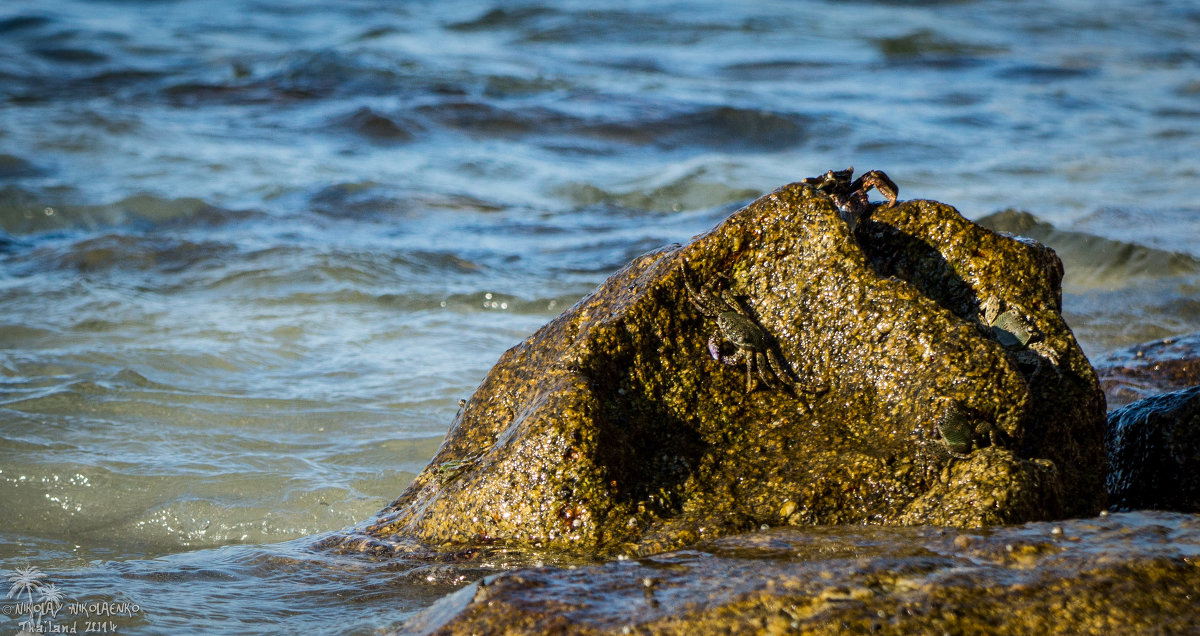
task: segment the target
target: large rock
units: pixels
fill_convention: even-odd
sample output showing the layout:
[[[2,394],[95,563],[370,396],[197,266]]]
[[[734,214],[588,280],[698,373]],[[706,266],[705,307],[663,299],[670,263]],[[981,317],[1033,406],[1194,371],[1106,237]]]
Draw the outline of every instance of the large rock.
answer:
[[[1107,481],[1111,505],[1117,509],[1160,509],[1187,512],[1200,512],[1200,385],[1191,388],[1146,398],[1109,413],[1108,446],[1111,468]]]
[[[1094,373],[1060,315],[1062,264],[1049,248],[982,229],[940,202],[910,201],[881,209],[852,233],[826,195],[794,183],[757,200],[693,242],[640,256],[540,331],[504,354],[456,418],[434,460],[378,518],[339,542],[345,548],[391,553],[417,543],[443,550],[490,544],[591,552],[651,552],[763,525],[806,524],[936,524],[970,526],[1094,514],[1104,506],[1104,400]],[[708,340],[718,321],[700,312],[690,298],[685,278],[717,295],[724,288],[769,335],[778,374],[798,381],[795,392],[762,381],[748,394],[746,366],[727,366],[711,358]],[[721,355],[732,355],[728,342],[715,346]]]

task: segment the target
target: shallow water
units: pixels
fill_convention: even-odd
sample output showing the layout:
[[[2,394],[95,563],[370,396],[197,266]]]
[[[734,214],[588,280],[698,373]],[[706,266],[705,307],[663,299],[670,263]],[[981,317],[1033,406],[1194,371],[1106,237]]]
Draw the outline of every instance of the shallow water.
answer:
[[[395,497],[433,453],[456,410],[499,356],[638,253],[703,232],[752,197],[792,180],[848,165],[888,170],[905,197],[943,199],[974,219],[1008,207],[1026,210],[1055,226],[1045,238],[1067,261],[1065,315],[1088,353],[1200,329],[1200,218],[1198,211],[1200,10],[1183,0],[1134,5],[1111,2],[753,3],[682,2],[646,9],[637,4],[428,2],[78,1],[8,0],[0,12],[0,571],[35,566],[71,597],[124,598],[144,609],[120,631],[166,632],[206,622],[206,631],[242,633],[247,625],[316,625],[329,630],[387,628],[461,581],[398,574],[410,565],[346,561],[302,549],[312,537],[365,519]]]
[[[443,598],[404,625],[404,633],[428,635],[449,624],[455,634],[484,633],[511,622],[511,633],[556,633],[567,623],[579,633],[620,634],[742,633],[863,634],[1159,633],[1192,635],[1200,626],[1191,592],[1200,580],[1193,561],[1200,555],[1200,517],[1185,514],[1143,511],[1083,519],[971,530],[924,527],[892,528],[848,525],[801,528],[775,528],[702,542],[687,549],[586,567],[541,567],[488,577]]]

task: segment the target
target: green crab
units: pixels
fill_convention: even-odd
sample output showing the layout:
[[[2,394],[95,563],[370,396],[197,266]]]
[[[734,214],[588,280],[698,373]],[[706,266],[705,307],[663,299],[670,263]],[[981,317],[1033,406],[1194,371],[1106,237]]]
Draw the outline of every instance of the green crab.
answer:
[[[830,170],[822,176],[802,179],[799,183],[812,187],[830,197],[841,213],[841,217],[853,232],[861,221],[868,217],[872,209],[867,192],[873,187],[888,200],[888,208],[896,203],[898,196],[898,186],[881,170],[870,170],[852,181],[853,167],[838,171]]]
[[[1059,369],[1060,359],[1057,351],[1046,342],[1044,336],[1026,316],[1026,312],[1016,305],[1011,305],[1006,309],[1003,301],[996,297],[989,297],[980,305],[980,317],[981,323],[997,341],[1009,351],[1020,365],[1034,368],[1029,377],[1035,377],[1042,371],[1043,361],[1048,361],[1055,374],[1061,378],[1061,373]]]
[[[988,446],[1002,446],[1007,437],[995,424],[970,414],[958,403],[945,399],[945,404],[936,425],[940,438],[939,440],[950,455],[957,458],[967,458],[972,451]]]
[[[476,465],[483,456],[482,452],[460,459],[456,459],[445,461],[440,463],[435,470],[435,476],[439,483],[443,485],[447,485],[455,480],[467,470]]]
[[[680,269],[690,302],[704,315],[716,319],[717,327],[710,337],[707,344],[709,354],[716,360],[727,365],[739,365],[744,363],[746,368],[746,392],[751,393],[756,389],[755,373],[767,387],[776,388],[781,384],[804,393],[817,394],[824,392],[828,388],[823,384],[809,384],[801,382],[778,352],[766,330],[752,318],[744,303],[727,288],[728,280],[722,277],[714,284],[699,289],[693,284],[685,267],[681,262]]]

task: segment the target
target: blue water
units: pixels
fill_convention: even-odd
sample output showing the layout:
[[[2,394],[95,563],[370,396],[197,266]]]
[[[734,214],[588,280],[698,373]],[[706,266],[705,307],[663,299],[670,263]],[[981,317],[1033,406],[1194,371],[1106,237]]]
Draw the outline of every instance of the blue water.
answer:
[[[1151,338],[1200,331],[1200,9],[1190,2],[800,2],[552,3],[5,0],[0,18],[0,572],[35,566],[70,600],[97,599],[139,604],[140,613],[120,618],[120,632],[295,630],[370,632],[399,625],[407,615],[468,580],[457,570],[350,560],[307,550],[312,538],[365,519],[395,497],[431,457],[457,408],[502,353],[639,253],[704,232],[751,198],[791,181],[849,165],[887,170],[905,198],[938,198],[974,219],[1005,208],[1024,209],[1068,232],[1057,247],[1068,265],[1064,313],[1090,355]],[[1079,236],[1116,239],[1121,247],[1096,256]],[[0,630],[17,630],[16,617],[3,614]]]

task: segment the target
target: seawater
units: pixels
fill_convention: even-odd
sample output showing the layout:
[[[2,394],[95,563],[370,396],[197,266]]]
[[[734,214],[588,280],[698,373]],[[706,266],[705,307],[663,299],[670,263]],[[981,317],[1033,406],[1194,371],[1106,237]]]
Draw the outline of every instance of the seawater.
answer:
[[[119,617],[59,612],[54,621],[111,621],[119,632],[373,631],[392,628],[443,594],[505,563],[480,564],[476,571],[342,558],[306,549],[316,537],[363,520],[392,500],[431,457],[457,408],[503,351],[561,312],[636,254],[704,232],[748,200],[782,184],[834,168],[886,169],[904,197],[942,199],[974,219],[1005,208],[1023,209],[1056,226],[1053,243],[1067,263],[1065,313],[1089,355],[1156,337],[1200,331],[1200,165],[1200,8],[1185,0],[1148,3],[1039,1],[670,3],[348,2],[8,0],[0,6],[0,564],[10,601],[36,603],[48,591],[65,603],[114,603]],[[23,615],[8,605],[0,629],[16,632]]]

